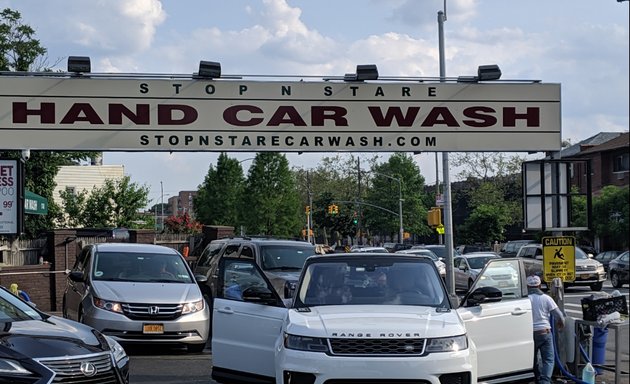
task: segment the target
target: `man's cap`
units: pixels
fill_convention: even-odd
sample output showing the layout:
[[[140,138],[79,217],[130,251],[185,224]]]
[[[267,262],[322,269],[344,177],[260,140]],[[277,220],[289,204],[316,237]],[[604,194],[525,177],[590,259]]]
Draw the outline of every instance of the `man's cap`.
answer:
[[[540,277],[536,276],[537,275],[527,276],[527,285],[530,287],[536,287],[540,285],[541,285],[541,281]]]

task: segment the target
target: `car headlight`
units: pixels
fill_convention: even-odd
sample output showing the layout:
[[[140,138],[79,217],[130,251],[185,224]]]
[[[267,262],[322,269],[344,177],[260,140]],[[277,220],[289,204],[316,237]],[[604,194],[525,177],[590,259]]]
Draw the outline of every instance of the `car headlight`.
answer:
[[[597,267],[597,272],[603,273],[605,270],[603,265],[601,264],[600,263]]]
[[[444,352],[456,352],[462,350],[468,349],[467,339],[466,335],[461,335],[461,336],[438,338],[427,339],[427,344],[425,350],[427,353]]]
[[[323,338],[310,337],[287,334],[285,334],[284,340],[284,344],[285,348],[290,349],[306,351],[313,352],[328,352],[328,347],[327,340]]]
[[[118,366],[121,367],[125,365],[128,357],[124,349],[118,342],[108,335],[104,335],[105,338],[111,350],[115,360]]]
[[[93,301],[94,305],[98,308],[117,313],[123,313],[122,307],[121,303],[105,300],[95,297],[94,296]]]
[[[22,366],[19,361],[5,358],[0,358],[0,374],[9,375],[32,375],[33,373]]]
[[[198,301],[187,303],[185,303],[183,307],[182,314],[186,314],[193,313],[200,311],[204,309],[204,301],[203,299]]]

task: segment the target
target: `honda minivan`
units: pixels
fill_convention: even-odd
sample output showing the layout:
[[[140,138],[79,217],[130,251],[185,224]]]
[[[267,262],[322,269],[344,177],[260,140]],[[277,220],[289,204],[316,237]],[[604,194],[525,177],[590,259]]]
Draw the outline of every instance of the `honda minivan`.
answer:
[[[196,280],[182,255],[174,249],[158,245],[125,243],[88,244],[82,250],[69,274],[63,300],[63,313],[64,317],[84,323],[124,344],[185,344],[190,352],[201,352],[205,347],[209,334],[210,314]]]

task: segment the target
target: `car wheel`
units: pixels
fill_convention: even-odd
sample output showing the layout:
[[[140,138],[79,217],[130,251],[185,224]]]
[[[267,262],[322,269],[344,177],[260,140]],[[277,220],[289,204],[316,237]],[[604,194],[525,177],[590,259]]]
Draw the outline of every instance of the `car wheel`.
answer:
[[[591,284],[590,287],[592,291],[601,291],[603,286],[603,282],[598,282],[600,283]]]
[[[618,274],[613,272],[611,275],[611,282],[613,287],[616,288],[621,288],[623,284],[622,283],[618,275]]]
[[[190,353],[202,353],[205,348],[205,344],[188,344],[187,347],[187,351]]]

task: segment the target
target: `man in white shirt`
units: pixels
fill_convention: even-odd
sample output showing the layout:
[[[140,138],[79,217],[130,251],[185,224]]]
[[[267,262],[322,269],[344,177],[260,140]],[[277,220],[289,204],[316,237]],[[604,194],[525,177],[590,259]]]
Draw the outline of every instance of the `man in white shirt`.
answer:
[[[551,314],[558,325],[558,329],[564,328],[564,317],[558,306],[551,297],[543,293],[540,289],[541,281],[537,275],[527,277],[527,281],[529,296],[532,306],[534,341],[534,372],[537,384],[550,384],[554,366],[554,354],[553,335],[551,332]]]

